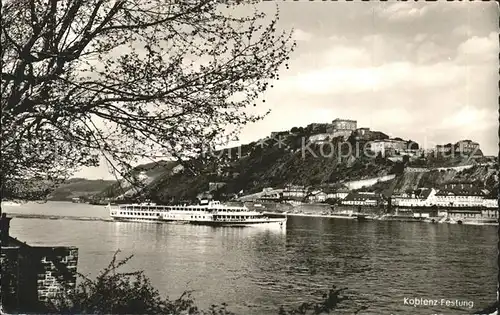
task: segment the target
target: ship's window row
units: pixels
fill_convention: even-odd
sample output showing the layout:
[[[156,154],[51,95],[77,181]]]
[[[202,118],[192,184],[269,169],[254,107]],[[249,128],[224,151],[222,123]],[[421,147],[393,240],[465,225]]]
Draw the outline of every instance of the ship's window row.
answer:
[[[148,213],[132,212],[120,212],[120,215],[133,215],[150,216],[158,216],[161,214],[157,213]]]
[[[202,211],[206,211],[229,212],[243,212],[248,211],[247,209],[243,208],[233,208],[229,209],[219,208],[204,208],[182,207],[154,207],[127,206],[123,207],[120,207],[121,210],[130,211],[146,211],[150,212],[157,211],[197,211],[195,212]]]
[[[237,219],[254,219],[258,217],[256,216],[246,216],[228,215],[218,215],[217,218],[224,219],[230,219],[228,220]]]
[[[122,215],[133,215],[152,216],[157,216],[161,214],[157,212],[136,212],[124,211],[120,211],[119,214]],[[220,217],[243,217],[241,216],[221,215]],[[252,216],[242,216],[247,218],[250,217],[254,217]]]

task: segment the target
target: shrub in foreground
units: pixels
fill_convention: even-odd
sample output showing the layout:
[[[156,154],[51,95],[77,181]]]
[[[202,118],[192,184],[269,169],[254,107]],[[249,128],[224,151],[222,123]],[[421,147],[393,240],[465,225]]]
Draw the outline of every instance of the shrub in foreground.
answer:
[[[173,315],[180,314],[203,315],[236,315],[228,310],[226,304],[213,305],[206,310],[200,310],[195,304],[190,291],[183,293],[178,299],[172,300],[162,297],[157,289],[152,286],[149,280],[142,271],[128,272],[120,272],[120,268],[130,260],[132,256],[119,260],[116,252],[108,266],[93,280],[84,275],[79,274],[82,280],[75,289],[66,294],[62,293],[51,300],[48,305],[50,313],[69,314],[166,314]],[[286,309],[282,306],[276,310],[277,315],[327,314],[337,309],[340,303],[347,299],[343,294],[344,290],[333,287],[329,292],[324,294],[319,302],[305,302],[296,308]]]

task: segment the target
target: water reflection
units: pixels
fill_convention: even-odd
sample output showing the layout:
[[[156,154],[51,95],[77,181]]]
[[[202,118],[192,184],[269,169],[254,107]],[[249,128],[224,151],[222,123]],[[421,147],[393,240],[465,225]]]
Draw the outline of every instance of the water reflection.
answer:
[[[121,256],[136,255],[127,266],[130,270],[143,270],[160,291],[174,298],[187,289],[195,290],[195,296],[202,307],[215,302],[227,302],[232,310],[240,314],[273,314],[280,304],[296,304],[301,300],[308,300],[334,284],[352,289],[355,303],[369,303],[372,314],[399,314],[462,313],[448,309],[409,308],[402,303],[404,297],[415,296],[473,300],[475,305],[486,305],[495,298],[496,283],[492,275],[497,273],[496,254],[496,227],[489,227],[393,222],[359,222],[352,220],[290,217],[286,229],[216,228],[206,226],[62,220],[14,219],[10,228],[13,235],[32,244],[51,245],[74,245],[80,249],[78,271],[94,275],[108,264],[116,249],[122,250]],[[52,214],[46,207],[40,212]]]

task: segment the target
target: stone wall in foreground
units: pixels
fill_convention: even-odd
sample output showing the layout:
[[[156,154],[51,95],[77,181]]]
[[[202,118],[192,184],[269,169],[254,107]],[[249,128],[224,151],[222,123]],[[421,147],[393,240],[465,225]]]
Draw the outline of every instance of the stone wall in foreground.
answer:
[[[20,313],[29,312],[45,312],[46,309],[45,304],[49,299],[64,291],[75,289],[77,275],[76,271],[78,259],[78,249],[74,247],[33,247],[28,245],[20,246],[3,247],[0,254],[1,272],[1,293],[2,305],[6,312],[12,312]]]

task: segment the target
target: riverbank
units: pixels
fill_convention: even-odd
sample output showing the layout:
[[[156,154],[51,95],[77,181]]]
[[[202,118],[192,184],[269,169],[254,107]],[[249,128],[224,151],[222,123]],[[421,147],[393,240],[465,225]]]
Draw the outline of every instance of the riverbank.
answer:
[[[277,216],[282,217],[286,216],[305,217],[310,217],[327,218],[348,219],[353,220],[357,219],[357,216],[353,215],[337,214],[319,214],[299,213],[285,213],[267,212],[263,212],[265,215],[270,216]]]
[[[418,217],[398,215],[388,214],[379,215],[375,214],[359,213],[334,213],[328,214],[297,212],[289,213],[267,212],[263,212],[266,216],[275,217],[291,216],[302,217],[328,218],[354,220],[363,221],[388,221],[411,222],[417,222],[437,224],[452,224],[475,225],[499,226],[498,220],[492,219],[463,218],[462,220],[451,219],[446,217]]]

